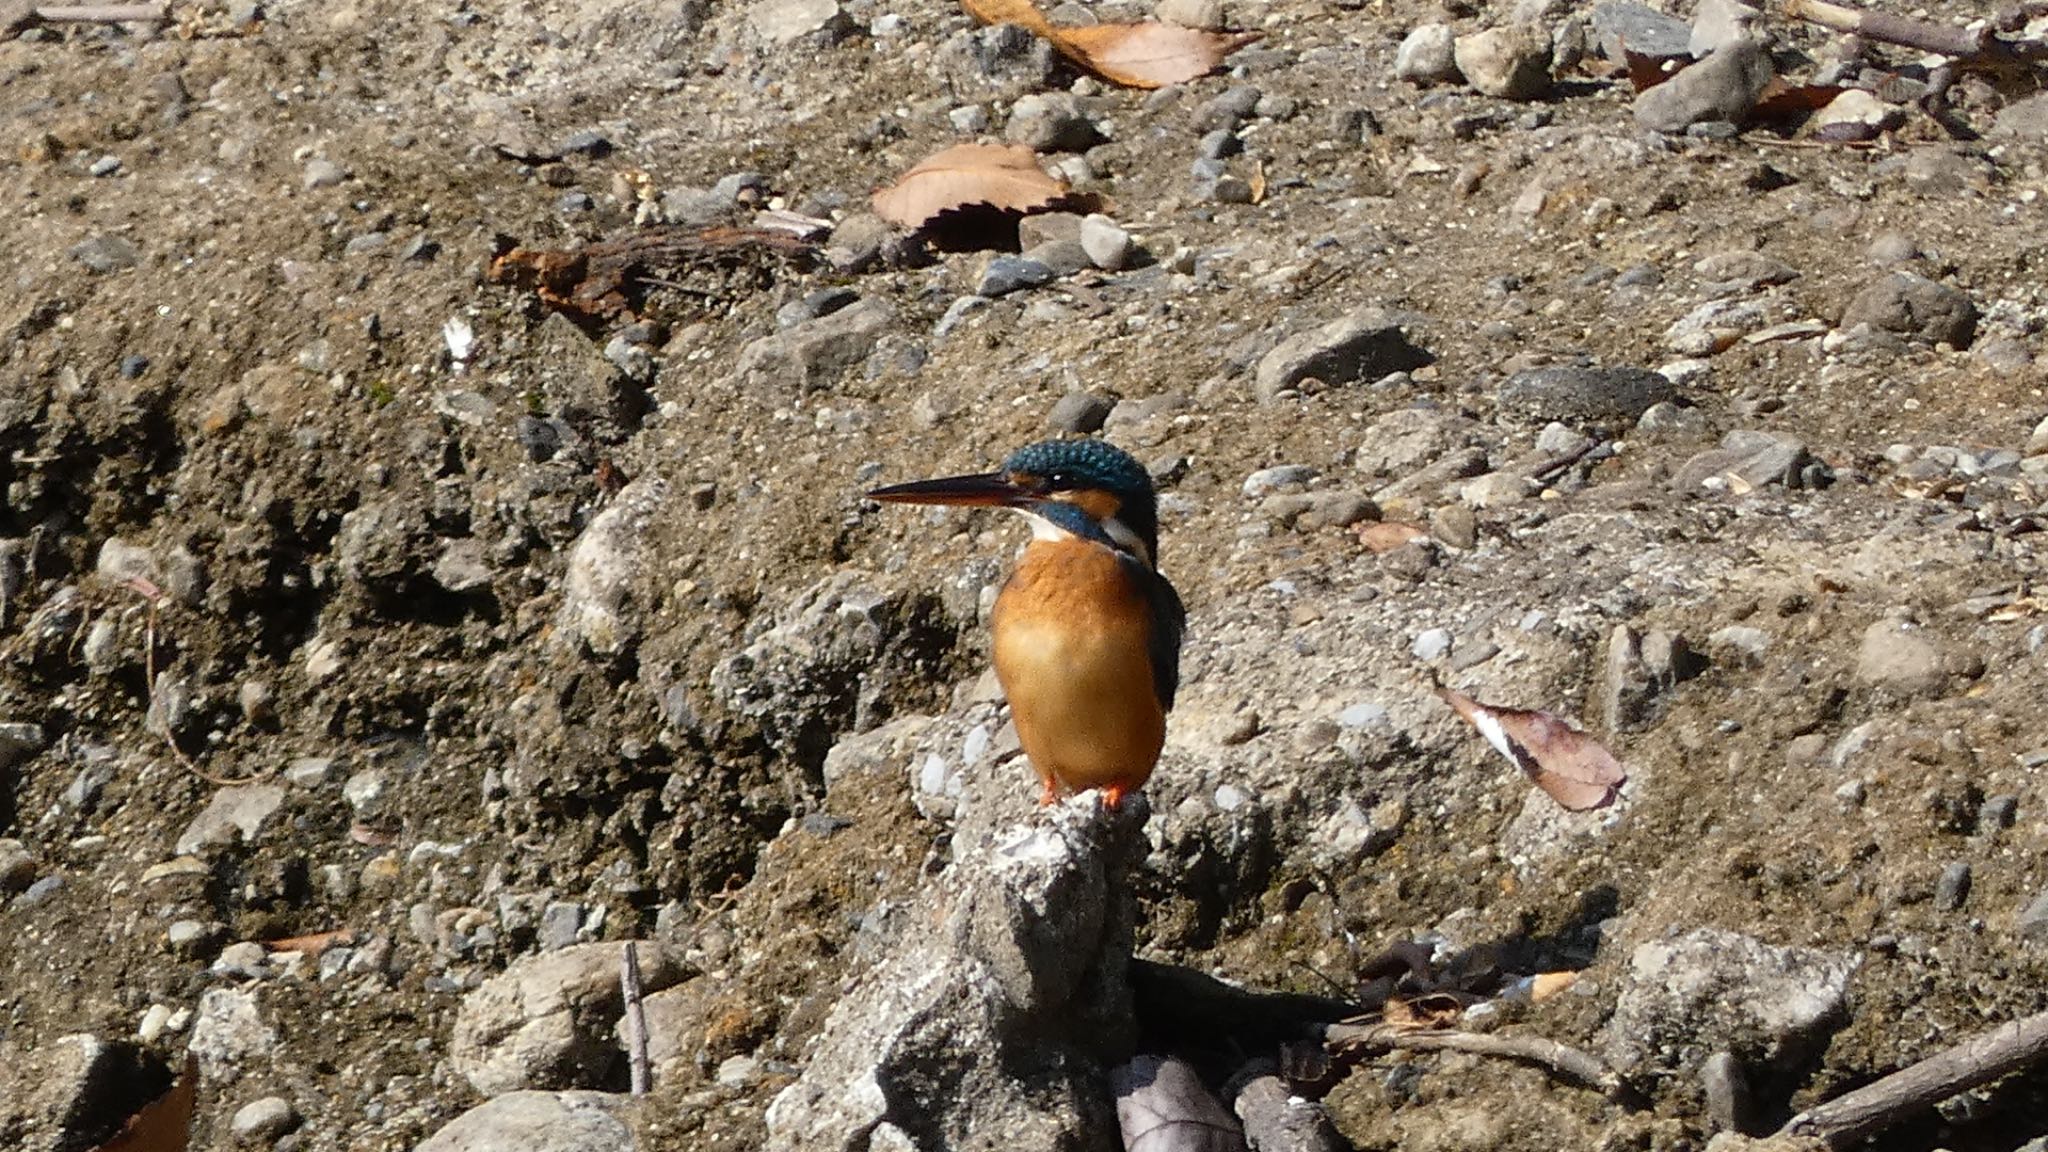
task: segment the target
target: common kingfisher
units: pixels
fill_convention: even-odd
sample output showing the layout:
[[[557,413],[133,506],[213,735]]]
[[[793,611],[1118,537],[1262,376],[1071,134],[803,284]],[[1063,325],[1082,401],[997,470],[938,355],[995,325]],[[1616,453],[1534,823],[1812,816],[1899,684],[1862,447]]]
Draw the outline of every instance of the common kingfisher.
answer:
[[[997,472],[919,481],[873,490],[869,497],[888,502],[1005,507],[1024,514],[1033,536],[995,604],[991,620],[994,665],[1023,749],[1042,781],[1041,804],[1051,804],[1062,794],[1098,789],[1110,809],[1148,780],[1163,747],[1166,715],[1175,701],[1185,614],[1181,598],[1157,568],[1157,502],[1149,474],[1131,455],[1099,440],[1050,440],[1014,452]]]

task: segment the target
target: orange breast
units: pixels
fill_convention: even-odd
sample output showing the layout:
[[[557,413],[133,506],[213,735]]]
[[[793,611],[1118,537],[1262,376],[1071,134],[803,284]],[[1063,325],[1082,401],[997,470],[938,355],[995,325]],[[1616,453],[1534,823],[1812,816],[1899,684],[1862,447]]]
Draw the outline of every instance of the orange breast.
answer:
[[[1082,541],[1034,541],[996,603],[993,620],[995,670],[1009,701],[1022,746],[1043,781],[1068,791],[1115,786],[1126,790],[1139,788],[1150,775],[1163,743],[1165,717],[1154,690],[1150,659],[1148,602],[1128,571],[1110,550]]]

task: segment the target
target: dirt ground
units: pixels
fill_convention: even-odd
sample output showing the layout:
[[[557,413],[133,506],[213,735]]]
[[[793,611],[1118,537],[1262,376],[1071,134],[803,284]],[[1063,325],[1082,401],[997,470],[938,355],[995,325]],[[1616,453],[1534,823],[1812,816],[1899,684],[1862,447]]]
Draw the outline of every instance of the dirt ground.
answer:
[[[45,26],[0,42],[0,223],[10,285],[0,308],[0,832],[0,1052],[11,1066],[78,1032],[122,1042],[222,985],[256,987],[273,1048],[209,1065],[193,1148],[228,1148],[235,1109],[280,1094],[302,1119],[277,1148],[406,1150],[479,1100],[442,1060],[461,995],[549,939],[543,909],[565,904],[575,938],[681,940],[716,1001],[697,1070],[658,1091],[648,1130],[667,1147],[757,1147],[765,1105],[797,1072],[877,909],[908,905],[948,851],[948,813],[922,767],[1013,774],[1028,819],[1029,772],[973,749],[1004,738],[984,672],[988,592],[1022,533],[988,516],[881,510],[859,498],[873,484],[994,466],[1074,391],[1114,400],[1104,431],[1162,479],[1162,563],[1191,609],[1182,701],[1153,787],[1139,952],[1266,989],[1327,993],[1395,939],[1488,958],[1505,974],[1584,969],[1571,994],[1520,1010],[1516,1026],[1602,1051],[1637,948],[1708,926],[1854,961],[1843,1018],[1755,1067],[1762,1127],[1997,1022],[2048,1009],[2048,796],[2038,530],[2048,499],[2041,355],[2048,137],[2008,116],[2034,79],[1964,75],[1946,97],[1951,128],[1919,111],[1871,145],[1828,145],[1776,129],[1665,138],[1637,127],[1629,86],[1590,64],[1533,102],[1395,80],[1395,46],[1418,23],[1505,24],[1509,5],[1303,0],[1223,4],[1226,23],[1266,33],[1221,73],[1155,94],[1112,88],[944,3],[469,2],[181,6],[174,26]],[[1000,133],[1021,96],[1068,90],[1103,138],[1080,161],[1149,258],[969,306],[987,253],[910,257],[865,214],[868,194],[941,146]],[[1713,1041],[1681,1037],[1646,1063],[1649,1107],[1635,1112],[1493,1060],[1415,1055],[1370,1063],[1329,1098],[1357,1148],[1702,1148],[1711,1131],[1695,1070]],[[489,273],[495,255],[752,218],[780,208],[837,224],[814,258],[756,249],[672,267],[634,314],[570,320]],[[1631,766],[1624,802],[1596,817],[1554,817],[1430,692],[1433,674],[1493,701],[1577,716]],[[1397,314],[1433,362],[1409,373],[1260,393],[1257,366],[1283,339],[1369,306]],[[2036,1069],[1965,1096],[1879,1140],[1880,1148],[2010,1149],[2043,1132],[2048,1074]],[[1839,325],[1871,283],[1901,270],[1963,292],[1979,314],[1966,346]],[[1525,368],[1586,363],[1666,369],[1681,400],[1642,420],[1506,387]],[[882,318],[851,348],[762,349],[821,290],[849,289]],[[222,974],[224,945],[348,930],[361,966]],[[1686,471],[1733,432],[1797,439],[1796,468],[1753,483]],[[1616,627],[1697,652],[1614,718]],[[1306,509],[1354,493],[1435,539],[1383,554]],[[1189,169],[1218,125],[1233,126],[1253,204],[1217,199]],[[1768,19],[1784,70],[1804,79],[1839,57],[1839,34]],[[249,781],[282,789],[248,826],[185,839],[215,797]],[[1672,327],[1711,300],[1755,307],[1694,353]],[[1447,482],[1541,467],[1539,483],[1493,503]],[[1552,466],[1553,420],[1610,446]],[[1068,3],[1057,18],[1137,19],[1140,5]],[[1878,47],[1870,58],[1911,77],[1915,54]],[[1217,105],[1248,84],[1258,105],[1230,118]],[[1343,841],[1346,811],[1369,815],[1372,836]],[[1463,451],[1477,464],[1402,484]]]

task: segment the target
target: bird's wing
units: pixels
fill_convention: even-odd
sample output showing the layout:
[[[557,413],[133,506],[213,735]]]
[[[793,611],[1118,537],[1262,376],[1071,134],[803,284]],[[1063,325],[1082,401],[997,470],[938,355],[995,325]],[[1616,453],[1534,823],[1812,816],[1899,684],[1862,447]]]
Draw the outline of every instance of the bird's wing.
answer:
[[[1169,710],[1173,707],[1179,683],[1179,660],[1186,614],[1180,596],[1165,577],[1146,566],[1143,578],[1156,626],[1150,634],[1149,653],[1156,695],[1163,709]]]

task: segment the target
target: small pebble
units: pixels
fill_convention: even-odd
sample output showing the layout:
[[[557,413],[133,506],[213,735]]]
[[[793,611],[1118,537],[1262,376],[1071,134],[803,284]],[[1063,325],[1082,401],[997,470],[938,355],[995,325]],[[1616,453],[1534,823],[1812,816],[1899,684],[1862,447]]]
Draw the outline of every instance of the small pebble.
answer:
[[[1414,657],[1425,662],[1433,662],[1445,656],[1452,648],[1453,638],[1449,630],[1442,628],[1432,628],[1423,631],[1416,636],[1411,646],[1411,652]]]
[[[1252,472],[1243,482],[1241,490],[1244,497],[1256,499],[1283,489],[1298,488],[1306,484],[1318,475],[1315,469],[1305,465],[1277,465]]]
[[[1959,909],[1967,899],[1971,885],[1972,873],[1970,864],[1965,861],[1954,861],[1944,868],[1937,882],[1934,899],[1936,908],[1943,911],[1953,911]]]
[[[341,166],[323,158],[317,158],[308,162],[302,174],[302,184],[306,189],[311,190],[333,187],[340,184],[347,176]]]
[[[248,1144],[266,1144],[274,1142],[297,1126],[300,1118],[293,1105],[283,1097],[271,1096],[256,1100],[239,1108],[230,1119],[230,1131],[237,1141]]]
[[[1111,399],[1087,392],[1070,392],[1055,403],[1047,419],[1047,425],[1052,431],[1085,434],[1099,431],[1116,404]]]
[[[93,162],[88,170],[93,177],[104,177],[113,175],[121,170],[122,161],[116,156],[110,154],[102,156]]]

